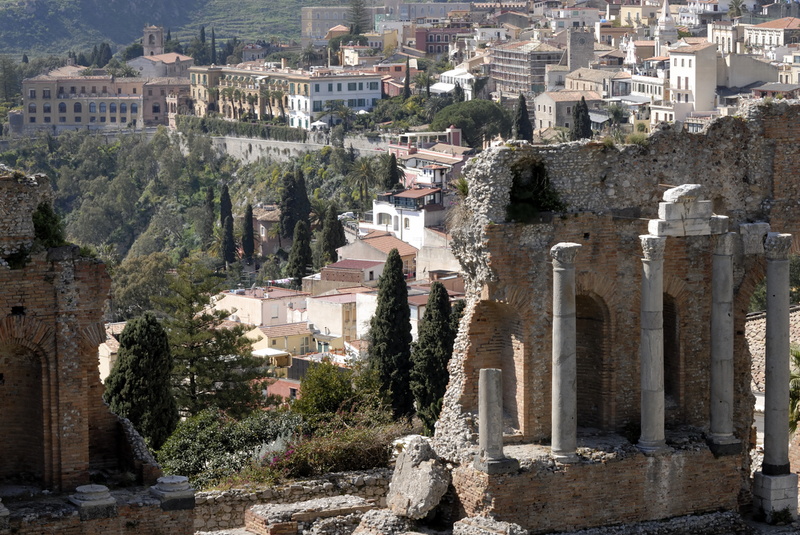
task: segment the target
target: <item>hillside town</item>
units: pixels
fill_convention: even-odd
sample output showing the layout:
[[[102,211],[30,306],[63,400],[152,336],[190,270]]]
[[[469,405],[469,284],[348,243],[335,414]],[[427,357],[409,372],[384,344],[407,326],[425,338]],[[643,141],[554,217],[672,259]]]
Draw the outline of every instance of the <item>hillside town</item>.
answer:
[[[0,355],[0,473],[0,534],[74,533],[321,534],[390,535],[797,533],[800,460],[800,262],[797,166],[800,162],[800,3],[750,0],[423,2],[353,0],[333,6],[302,6],[296,41],[217,41],[212,28],[184,48],[163,25],[145,25],[141,39],[101,65],[70,56],[59,66],[20,80],[19,105],[5,111],[0,150]]]

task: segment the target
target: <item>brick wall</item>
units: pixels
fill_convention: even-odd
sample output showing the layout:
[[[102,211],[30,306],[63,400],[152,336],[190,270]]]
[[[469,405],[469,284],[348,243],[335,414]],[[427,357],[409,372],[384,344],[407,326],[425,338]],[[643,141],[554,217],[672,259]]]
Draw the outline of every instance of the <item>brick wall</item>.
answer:
[[[729,490],[738,489],[740,478],[738,457],[715,458],[707,449],[680,451],[665,456],[649,457],[639,454],[615,461],[569,465],[555,470],[545,462],[535,462],[530,468],[511,475],[489,476],[465,464],[453,470],[453,484],[459,499],[459,516],[482,516],[491,514],[504,521],[517,523],[535,533],[570,530],[579,528],[657,519],[688,514],[737,508],[736,493]]]

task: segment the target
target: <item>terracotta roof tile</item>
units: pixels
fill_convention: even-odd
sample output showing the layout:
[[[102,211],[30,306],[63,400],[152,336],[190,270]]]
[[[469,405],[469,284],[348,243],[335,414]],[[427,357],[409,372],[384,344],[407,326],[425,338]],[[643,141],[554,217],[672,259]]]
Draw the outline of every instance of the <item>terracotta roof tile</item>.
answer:
[[[765,29],[800,29],[800,18],[788,17],[781,18],[752,26],[752,28]]]
[[[407,243],[397,238],[393,235],[384,231],[377,230],[371,232],[361,240],[374,248],[388,254],[393,249],[397,249],[401,257],[416,255],[418,253],[418,249]]]
[[[313,333],[306,322],[299,322],[297,323],[293,323],[259,327],[259,329],[263,335],[269,338],[275,337],[297,335],[295,334]]]

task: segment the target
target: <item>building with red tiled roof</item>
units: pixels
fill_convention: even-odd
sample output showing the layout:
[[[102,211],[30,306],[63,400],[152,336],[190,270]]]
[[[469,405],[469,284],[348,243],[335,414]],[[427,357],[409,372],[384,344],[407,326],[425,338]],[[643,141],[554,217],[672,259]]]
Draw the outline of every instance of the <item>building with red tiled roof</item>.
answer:
[[[268,348],[285,351],[293,356],[304,355],[314,351],[313,338],[314,333],[306,321],[292,323],[257,327],[247,332],[245,336],[253,341],[252,348],[256,350]]]
[[[399,239],[390,232],[375,230],[367,235],[337,250],[340,258],[371,260],[385,262],[391,249],[397,249],[403,263],[405,275],[410,278],[415,272],[415,260],[418,252],[417,248]]]
[[[783,46],[789,43],[800,41],[800,18],[788,17],[782,18],[747,27],[745,27],[744,34],[744,42],[745,46],[755,49],[763,49]]]

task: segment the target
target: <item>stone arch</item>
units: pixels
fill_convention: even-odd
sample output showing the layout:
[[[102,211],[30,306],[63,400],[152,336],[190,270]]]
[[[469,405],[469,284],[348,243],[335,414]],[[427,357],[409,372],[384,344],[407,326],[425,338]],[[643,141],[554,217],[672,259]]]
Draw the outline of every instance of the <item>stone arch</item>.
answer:
[[[611,343],[610,315],[604,300],[595,294],[576,294],[576,338],[577,422],[578,426],[606,430],[613,429],[612,407],[613,403],[613,368],[610,355]]]
[[[610,277],[603,277],[591,272],[581,272],[576,275],[576,347],[578,414],[578,425],[582,427],[592,427],[611,432],[618,426],[617,401],[617,367],[614,349],[615,318],[611,311],[617,309],[615,280]]]
[[[686,379],[686,356],[683,344],[683,321],[684,311],[691,309],[687,301],[690,295],[690,291],[683,279],[673,275],[664,277],[664,288],[662,300],[663,306],[662,310],[663,340],[664,344],[663,351],[665,418],[667,424],[672,425],[685,423],[686,391],[685,385]]]
[[[506,302],[490,301],[483,300],[477,303],[469,325],[471,346],[469,350],[465,392],[469,394],[470,398],[466,405],[470,410],[477,410],[479,373],[481,368],[497,368],[502,370],[503,406],[505,423],[504,427],[518,430],[524,435],[526,431],[527,407],[525,392],[526,367],[530,351],[525,334],[524,324],[518,308]]]
[[[56,449],[53,444],[57,441],[57,416],[52,410],[57,394],[57,383],[53,361],[55,342],[52,330],[36,320],[20,314],[13,314],[0,320],[0,428],[6,438],[0,444],[0,480],[15,479],[45,487],[57,485],[55,479]]]

